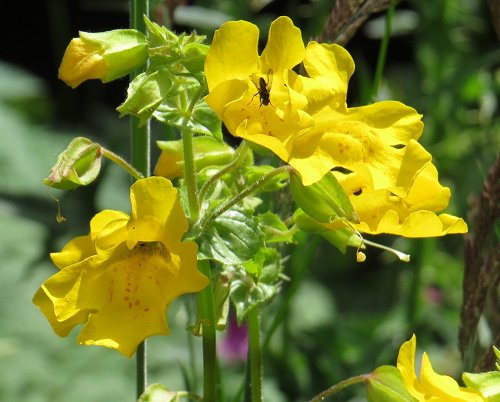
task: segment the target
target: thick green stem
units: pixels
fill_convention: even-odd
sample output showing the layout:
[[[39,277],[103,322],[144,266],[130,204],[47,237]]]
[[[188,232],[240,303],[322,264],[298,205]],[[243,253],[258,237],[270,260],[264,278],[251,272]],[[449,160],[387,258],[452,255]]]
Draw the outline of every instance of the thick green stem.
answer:
[[[288,172],[291,168],[288,164],[280,167],[273,170],[267,174],[261,177],[240,193],[235,196],[222,204],[211,214],[206,217],[201,223],[199,227],[199,233],[203,232],[210,222],[214,220],[246,197],[263,186],[269,181],[276,176],[284,172]]]
[[[327,398],[336,394],[349,386],[360,383],[364,382],[371,377],[369,374],[365,374],[347,379],[340,382],[324,391],[317,395],[312,399],[308,402],[319,402],[324,400]]]
[[[184,160],[185,178],[189,203],[190,218],[194,223],[198,220],[200,211],[199,200],[197,192],[196,173],[196,169],[194,161],[193,144],[192,138],[193,134],[191,130],[187,128],[189,122],[195,105],[202,93],[203,87],[200,86],[199,90],[191,100],[187,110],[186,109],[182,130]]]
[[[150,176],[150,127],[148,122],[139,128],[139,119],[132,116],[130,125],[131,133],[131,158],[132,166],[145,177]],[[137,399],[142,395],[147,385],[147,364],[146,341],[143,341],[138,347],[136,353],[136,389]],[[144,17],[149,15],[149,0],[131,0],[130,5],[130,27],[146,34],[146,30]],[[144,70],[136,70],[130,74],[130,81],[131,81]]]
[[[248,316],[249,342],[250,373],[251,385],[251,402],[263,402],[262,387],[262,374],[263,370],[262,357],[262,352],[260,332],[260,307],[256,307],[249,311]]]
[[[384,36],[382,40],[378,55],[377,66],[373,85],[370,97],[372,101],[377,94],[380,83],[384,70],[388,47],[390,37],[392,28],[392,20],[397,2],[397,0],[391,0],[391,3],[389,7],[386,15]]]
[[[210,263],[206,261],[199,261],[199,270],[209,279],[209,283],[203,290],[198,293],[198,307],[200,310],[200,320],[202,328],[203,364],[204,383],[203,392],[203,402],[216,402],[217,365],[216,356],[216,327],[211,270]]]

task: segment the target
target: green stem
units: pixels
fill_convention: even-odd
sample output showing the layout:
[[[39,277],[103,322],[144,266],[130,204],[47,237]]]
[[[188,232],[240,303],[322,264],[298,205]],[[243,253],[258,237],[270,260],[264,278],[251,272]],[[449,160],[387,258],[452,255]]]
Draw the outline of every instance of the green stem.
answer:
[[[234,154],[233,158],[227,166],[218,172],[208,179],[202,187],[200,191],[199,199],[202,200],[210,187],[213,184],[220,178],[224,175],[234,170],[240,166],[244,161],[247,155],[248,146],[247,146],[245,141],[242,141],[240,145]]]
[[[150,128],[149,121],[144,125],[139,128],[139,119],[132,116],[130,125],[131,135],[131,162],[133,167],[145,177],[150,176]],[[142,395],[147,385],[147,355],[146,351],[147,347],[145,340],[138,347],[136,354],[136,391],[137,399]],[[130,27],[146,34],[146,30],[144,17],[149,15],[149,0],[132,0],[130,3]],[[139,69],[130,74],[130,82],[138,75],[143,72],[146,67],[141,70]]]
[[[344,380],[331,387],[317,395],[312,399],[308,402],[318,402],[322,401],[331,396],[352,385],[364,382],[370,378],[370,374],[364,374]]]
[[[379,51],[377,63],[377,67],[376,71],[373,85],[370,98],[372,100],[376,96],[382,77],[385,65],[389,41],[391,33],[392,27],[392,20],[397,2],[397,0],[391,0],[386,16],[384,37],[383,37]]]
[[[263,370],[262,357],[262,352],[260,332],[260,307],[256,307],[248,312],[249,347],[250,368],[251,388],[251,402],[263,402],[262,389],[262,374]]]
[[[196,169],[194,161],[193,144],[192,138],[193,134],[191,130],[187,128],[189,122],[191,118],[194,107],[202,94],[203,88],[201,85],[199,90],[191,100],[187,110],[186,109],[182,130],[181,128],[183,143],[185,178],[189,203],[190,218],[194,223],[198,220],[200,211],[199,200],[197,192],[196,173]]]
[[[198,307],[200,310],[200,320],[202,328],[203,364],[203,375],[204,386],[203,388],[204,402],[216,402],[217,363],[216,358],[216,326],[214,305],[212,283],[211,267],[209,262],[203,260],[199,262],[199,270],[209,279],[209,283],[203,290],[198,293]]]
[[[122,168],[128,173],[136,180],[144,178],[144,175],[121,157],[120,156],[105,148],[101,147],[103,154],[103,156],[107,158],[115,163]]]
[[[260,188],[273,178],[281,173],[290,171],[291,167],[289,165],[285,165],[271,171],[257,180],[237,195],[220,205],[213,213],[209,215],[200,223],[199,228],[200,235],[206,228],[210,222],[214,220],[246,197],[255,191]]]

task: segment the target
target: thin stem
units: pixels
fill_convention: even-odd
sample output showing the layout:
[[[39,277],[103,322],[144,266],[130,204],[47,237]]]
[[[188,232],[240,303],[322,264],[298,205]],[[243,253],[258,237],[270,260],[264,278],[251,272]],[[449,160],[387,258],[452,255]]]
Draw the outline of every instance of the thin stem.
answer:
[[[101,147],[103,154],[103,156],[109,159],[114,162],[122,168],[128,173],[136,180],[144,178],[144,175],[121,157],[120,156],[105,148]]]
[[[204,402],[216,402],[217,363],[216,362],[216,328],[211,271],[210,263],[206,261],[199,261],[199,270],[208,277],[209,283],[203,290],[198,293],[198,306],[200,310],[200,320],[202,328],[203,364],[203,375],[204,386],[203,388]]]
[[[263,402],[262,387],[262,374],[263,370],[262,357],[262,352],[260,332],[260,307],[256,307],[249,311],[248,316],[249,342],[250,373],[251,383],[251,402]]]
[[[244,161],[247,155],[248,146],[247,146],[245,141],[242,142],[235,152],[233,158],[228,165],[208,179],[204,184],[200,190],[199,199],[202,201],[206,193],[211,186],[213,184],[220,178],[224,175],[234,170],[240,166]]]
[[[269,181],[276,176],[284,172],[288,172],[291,168],[289,165],[285,165],[271,171],[257,180],[248,187],[238,194],[224,203],[219,206],[212,214],[207,216],[201,223],[199,233],[203,232],[210,222],[214,220],[246,197],[255,191],[260,188]]]
[[[181,128],[183,142],[184,164],[185,176],[189,205],[190,217],[194,223],[198,220],[200,211],[199,200],[197,192],[196,175],[196,169],[194,161],[193,144],[192,138],[193,134],[191,130],[187,128],[189,122],[191,118],[194,107],[202,94],[203,88],[201,85],[199,89],[191,100],[187,110],[186,109],[182,130]]]
[[[308,402],[320,402],[346,388],[352,385],[364,382],[370,378],[370,374],[364,374],[344,380],[338,383],[317,395],[312,399]]]
[[[370,98],[373,100],[377,93],[382,77],[385,65],[389,41],[391,33],[392,27],[392,20],[397,2],[397,0],[391,0],[391,2],[386,15],[385,28],[384,36],[382,40],[378,55],[377,66],[373,85]]]
[[[144,178],[150,176],[150,130],[149,121],[144,125],[139,128],[139,119],[133,116],[130,121],[131,139],[131,162],[134,169],[141,173]],[[137,399],[142,395],[147,385],[147,346],[145,340],[138,347],[136,353],[136,391]],[[130,5],[130,27],[146,34],[146,30],[144,17],[149,15],[149,0],[131,0]],[[133,71],[130,75],[130,82],[138,75],[143,72],[146,67]]]

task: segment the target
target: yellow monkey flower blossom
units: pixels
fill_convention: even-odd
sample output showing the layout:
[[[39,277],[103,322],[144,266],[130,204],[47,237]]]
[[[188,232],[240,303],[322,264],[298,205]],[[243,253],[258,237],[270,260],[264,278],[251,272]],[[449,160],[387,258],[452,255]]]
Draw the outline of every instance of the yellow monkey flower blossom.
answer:
[[[145,35],[133,29],[122,29],[98,33],[79,32],[79,37],[72,39],[65,52],[59,70],[59,78],[74,89],[83,82],[89,79],[99,79],[103,82],[108,82],[126,75],[134,69],[145,63],[148,57],[147,42]]]
[[[404,148],[410,140],[418,140],[424,128],[420,116],[414,109],[394,101],[385,101],[362,107],[348,108],[346,104],[347,84],[354,70],[354,63],[348,52],[340,46],[310,42],[305,48],[299,30],[288,17],[280,17],[271,24],[267,45],[260,57],[257,52],[258,34],[257,26],[244,21],[225,22],[216,33],[206,59],[205,70],[209,91],[206,101],[211,106],[233,135],[244,138],[271,150],[283,160],[293,166],[300,174],[304,185],[309,185],[316,182],[333,168],[340,167],[351,170],[360,163],[369,167],[376,188],[395,186],[400,166],[405,153]],[[309,77],[299,75],[291,69],[302,62]]]
[[[418,378],[415,371],[416,338],[414,334],[411,339],[403,344],[400,349],[397,361],[397,366],[400,372],[405,387],[410,394],[419,402],[486,402],[486,399],[482,397],[479,393],[469,388],[460,387],[454,379],[445,375],[440,375],[434,372],[430,361],[426,353],[424,352],[421,365],[420,375]]]
[[[184,293],[199,292],[207,283],[207,278],[197,270],[197,245],[192,242],[181,242],[181,238],[188,228],[188,224],[178,200],[177,191],[167,179],[159,176],[139,180],[132,185],[130,194],[131,198],[132,212],[130,216],[121,211],[105,210],[97,214],[90,222],[90,235],[73,238],[60,252],[51,254],[52,261],[61,270],[45,281],[32,300],[41,310],[59,336],[65,336],[78,324],[84,324],[77,341],[81,344],[107,346],[131,358],[140,342],[152,335],[167,335],[169,330],[166,320],[166,310],[173,300]]]
[[[334,173],[347,193],[361,223],[350,225],[361,232],[372,234],[387,233],[413,238],[418,237],[431,237],[457,233],[466,233],[468,229],[463,219],[447,214],[435,214],[445,209],[448,205],[451,194],[450,189],[439,184],[437,168],[429,161],[414,175],[414,166],[413,161],[417,159],[414,155],[419,152],[423,156],[425,152],[418,143],[412,140],[406,148],[414,156],[403,160],[397,182],[401,187],[393,187],[400,190],[397,196],[392,189],[376,189],[369,168],[363,165],[357,172],[345,175]],[[403,189],[408,188],[407,194]]]

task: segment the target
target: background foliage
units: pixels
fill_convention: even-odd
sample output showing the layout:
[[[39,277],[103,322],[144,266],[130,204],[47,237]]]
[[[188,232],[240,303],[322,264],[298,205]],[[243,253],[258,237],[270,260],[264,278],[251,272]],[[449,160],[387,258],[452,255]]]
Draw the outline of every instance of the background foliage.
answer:
[[[21,14],[25,19],[6,18],[0,58],[0,119],[2,135],[0,154],[0,400],[33,402],[133,400],[134,363],[107,349],[76,346],[74,334],[70,339],[58,340],[43,317],[31,303],[31,297],[41,282],[55,271],[47,254],[60,248],[65,241],[88,230],[88,220],[97,210],[108,208],[128,210],[128,178],[109,163],[98,183],[68,193],[48,192],[40,180],[46,176],[58,153],[77,135],[86,136],[128,157],[128,121],[118,119],[114,109],[125,97],[126,79],[104,85],[91,81],[74,91],[57,80],[57,67],[68,41],[80,31],[98,31],[128,27],[126,0],[47,0],[22,11],[18,3],[3,16]],[[264,313],[264,328],[272,328],[275,317],[283,321],[266,341],[265,384],[267,401],[304,401],[345,377],[367,372],[382,364],[394,363],[398,345],[415,331],[420,346],[429,352],[439,371],[455,375],[462,368],[457,346],[463,270],[463,239],[459,236],[438,239],[410,240],[379,236],[378,240],[413,255],[410,264],[400,263],[387,254],[369,249],[367,262],[357,265],[353,252],[343,255],[315,236],[300,236],[290,249],[285,273],[292,279]],[[486,2],[479,0],[446,0],[438,1],[401,1],[397,8],[385,73],[378,98],[400,100],[422,112],[426,126],[422,142],[434,157],[442,182],[451,187],[453,196],[448,213],[468,217],[470,198],[478,194],[487,171],[500,149],[498,102],[500,90],[500,50]],[[277,15],[289,15],[300,28],[306,41],[320,34],[333,2],[325,0],[303,1],[197,0],[176,9],[174,22],[176,30],[196,29],[211,38],[214,29],[226,19],[247,19],[259,25],[262,33]],[[186,316],[191,300],[177,302],[171,312],[172,334],[169,338],[153,338],[151,345],[151,381],[161,382],[173,389],[184,388],[187,378],[196,387],[197,378],[193,374],[201,361],[190,359],[189,350],[198,351],[200,341],[185,336]],[[384,20],[382,14],[371,17],[346,46],[356,62],[356,72],[351,82],[350,105],[364,104],[371,87]],[[224,393],[230,400],[244,379],[242,364],[222,361]],[[153,6],[153,15],[162,23],[168,23],[167,1]],[[60,198],[66,223],[56,223],[56,204],[52,196]],[[154,140],[172,138],[173,133],[154,125]],[[289,208],[289,195],[281,194],[273,201],[285,211]],[[346,391],[341,400],[363,401],[362,392]],[[479,341],[488,342],[492,329],[483,325]]]

